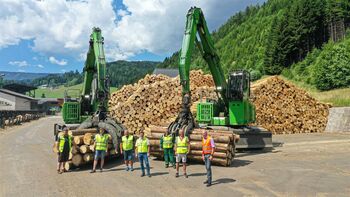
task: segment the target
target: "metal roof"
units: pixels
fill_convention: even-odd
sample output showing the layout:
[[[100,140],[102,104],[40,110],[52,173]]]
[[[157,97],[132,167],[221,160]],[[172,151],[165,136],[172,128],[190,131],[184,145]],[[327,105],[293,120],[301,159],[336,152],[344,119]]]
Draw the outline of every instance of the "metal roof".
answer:
[[[156,68],[153,72],[153,74],[162,74],[166,75],[170,77],[175,77],[179,75],[179,70],[177,69],[160,68],[159,68]]]
[[[9,90],[5,89],[0,89],[0,92],[11,95],[18,97],[19,97],[29,100],[36,100],[35,98],[22,94]]]
[[[3,86],[3,88],[8,90],[23,94],[25,94],[27,92],[37,89],[36,87],[22,84],[13,83],[11,84],[7,84]]]

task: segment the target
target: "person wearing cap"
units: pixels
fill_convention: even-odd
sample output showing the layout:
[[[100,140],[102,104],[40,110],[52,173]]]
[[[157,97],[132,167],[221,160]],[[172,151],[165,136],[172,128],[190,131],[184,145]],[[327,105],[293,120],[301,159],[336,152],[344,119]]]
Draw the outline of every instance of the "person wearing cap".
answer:
[[[206,130],[205,129],[203,133],[202,144],[202,158],[205,163],[206,170],[207,172],[207,180],[203,183],[208,185],[207,186],[207,187],[211,186],[212,182],[212,178],[211,161],[212,161],[215,150],[215,146],[214,139],[210,136],[208,134]]]
[[[163,149],[164,153],[165,168],[168,168],[169,166],[169,162],[171,165],[171,167],[175,168],[174,153],[174,148],[173,150],[175,138],[173,136],[168,130],[161,138],[160,141],[160,149]]]
[[[144,136],[144,132],[142,129],[140,132],[140,137],[137,139],[135,149],[135,154],[136,158],[138,157],[140,162],[142,174],[141,173],[141,177],[145,176],[145,167],[146,165],[147,176],[150,177],[151,177],[150,170],[149,158],[148,158],[150,155],[150,143],[148,139]]]
[[[66,127],[63,128],[63,133],[58,135],[57,134],[56,144],[58,155],[58,162],[57,171],[60,175],[61,174],[64,172],[65,172],[65,167],[64,169],[65,164],[69,159],[69,155],[71,150],[72,144],[72,136],[68,134],[68,128]]]
[[[95,137],[94,148],[95,146],[95,155],[93,164],[93,168],[90,173],[95,173],[96,171],[96,167],[99,159],[101,160],[100,167],[100,172],[104,171],[103,170],[104,163],[104,159],[106,154],[108,143],[109,137],[110,136],[106,133],[104,128],[100,128],[99,130],[99,134],[96,134]]]
[[[122,138],[122,142],[120,145],[120,151],[124,156],[124,160],[126,167],[126,171],[134,171],[133,166],[134,148],[134,136],[129,133],[128,130],[126,130],[124,131],[124,135]],[[129,169],[129,165],[130,163],[130,167]]]
[[[176,173],[175,178],[179,177],[179,164],[181,160],[183,164],[183,169],[184,177],[187,178],[188,178],[188,176],[186,170],[187,155],[190,151],[190,142],[188,137],[186,136],[184,136],[184,130],[182,129],[180,129],[179,135],[176,139],[176,141],[174,149],[176,157]]]

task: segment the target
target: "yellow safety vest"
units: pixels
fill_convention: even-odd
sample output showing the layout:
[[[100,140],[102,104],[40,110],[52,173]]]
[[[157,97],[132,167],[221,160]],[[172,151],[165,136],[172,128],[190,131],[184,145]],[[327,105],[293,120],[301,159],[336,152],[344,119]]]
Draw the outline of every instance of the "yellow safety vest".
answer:
[[[177,148],[176,152],[179,154],[187,154],[188,152],[188,137],[185,136],[182,140],[181,140],[179,136],[177,138]]]
[[[146,139],[145,136],[142,140],[140,137],[137,141],[137,144],[136,145],[138,149],[137,148],[138,152],[139,153],[147,153],[148,151],[147,137]]]
[[[169,136],[163,136],[163,148],[173,148],[173,136],[171,135],[167,135]]]
[[[133,148],[133,136],[131,135],[127,136],[123,136],[122,139],[122,146],[124,151],[132,150]]]
[[[59,136],[59,152],[62,153],[64,148],[65,139],[64,138],[66,137],[62,136]],[[68,136],[69,150],[69,151],[71,150],[72,138],[71,136]]]
[[[96,143],[96,150],[101,150],[106,151],[107,149],[108,136],[109,135],[105,134],[102,136],[99,134],[98,133],[95,137]]]

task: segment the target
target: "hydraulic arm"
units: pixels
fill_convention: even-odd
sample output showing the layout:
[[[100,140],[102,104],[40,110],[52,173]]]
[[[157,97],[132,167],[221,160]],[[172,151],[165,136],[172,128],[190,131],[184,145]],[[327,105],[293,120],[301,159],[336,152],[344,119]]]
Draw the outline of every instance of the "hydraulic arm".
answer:
[[[249,72],[242,70],[231,72],[226,80],[224,73],[220,64],[220,60],[217,54],[201,8],[192,7],[188,12],[184,36],[179,61],[179,70],[182,89],[182,104],[180,112],[175,121],[168,126],[168,131],[174,134],[176,134],[180,128],[184,129],[186,136],[195,127],[199,127],[211,129],[229,130],[241,136],[241,140],[237,143],[239,148],[262,148],[272,146],[271,139],[271,133],[256,127],[249,127],[249,125],[255,121],[255,106],[249,101],[250,93],[250,76]],[[200,53],[208,65],[214,81],[218,95],[218,101],[204,101],[197,104],[197,108],[196,123],[190,110],[191,103],[190,80],[190,76],[191,58],[194,47],[196,45]]]

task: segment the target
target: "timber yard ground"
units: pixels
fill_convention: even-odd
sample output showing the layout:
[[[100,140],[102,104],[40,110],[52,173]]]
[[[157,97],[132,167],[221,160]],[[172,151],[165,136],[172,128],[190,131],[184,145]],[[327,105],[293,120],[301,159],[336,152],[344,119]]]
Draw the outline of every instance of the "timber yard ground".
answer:
[[[198,164],[191,164],[188,168],[189,179],[185,179],[182,175],[176,179],[174,169],[165,169],[161,161],[151,160],[151,166],[152,178],[140,177],[139,163],[135,164],[136,170],[132,172],[125,172],[120,158],[108,163],[104,173],[89,174],[90,165],[61,175],[56,173],[56,155],[52,152],[53,136],[53,124],[62,121],[60,116],[48,117],[19,126],[0,131],[0,196],[148,196],[280,196],[350,196],[350,134],[340,133],[279,135],[272,136],[276,146],[269,152],[258,151],[237,153],[236,157],[231,167],[213,167],[213,187],[207,188],[202,182],[206,179],[204,165]]]

